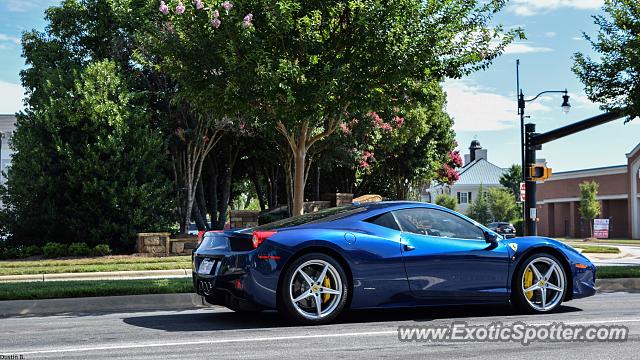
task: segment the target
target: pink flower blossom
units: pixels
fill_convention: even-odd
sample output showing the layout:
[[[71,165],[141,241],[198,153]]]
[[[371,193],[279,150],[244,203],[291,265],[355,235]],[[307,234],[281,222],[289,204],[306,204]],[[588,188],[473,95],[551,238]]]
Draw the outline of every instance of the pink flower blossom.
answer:
[[[396,125],[397,128],[403,127],[405,120],[403,117],[395,116],[393,120]]]
[[[221,23],[220,19],[218,18],[214,18],[211,22],[212,26],[217,29],[218,28],[220,27]]]
[[[233,4],[231,2],[227,1],[225,1],[222,5],[225,10],[226,10],[228,16],[229,10],[231,10],[233,8]]]
[[[202,1],[203,0],[195,0],[194,2],[195,8],[199,10],[203,9],[205,5],[204,4]]]
[[[219,18],[220,14],[218,10],[214,10],[213,13],[213,17],[215,18]]]
[[[185,9],[185,7],[182,2],[179,2],[175,9],[175,13],[178,15],[180,15],[184,13]]]
[[[344,134],[346,135],[350,134],[350,130],[346,123],[344,123],[344,122],[340,124],[341,129]]]
[[[363,159],[366,160],[373,157],[374,154],[368,151],[363,151],[362,156]]]
[[[242,131],[244,129],[246,125],[244,121],[241,121],[239,125],[239,127]]]
[[[376,127],[380,127],[382,125],[383,121],[381,117],[375,112],[370,112],[366,114],[373,118],[374,124]]]
[[[166,15],[169,13],[169,9],[165,2],[164,1],[160,1],[159,11],[163,14]]]
[[[368,169],[370,166],[366,161],[362,160],[361,160],[359,164],[360,167],[364,169]]]
[[[454,150],[456,151],[450,151],[449,154],[451,164],[452,164],[456,167],[461,167],[463,162],[462,159],[462,158],[458,150]]]
[[[243,18],[242,26],[245,28],[246,28],[252,25],[252,23],[253,15],[250,13]]]
[[[382,122],[382,124],[380,126],[381,129],[385,131],[392,131],[392,128],[390,124],[385,122]]]

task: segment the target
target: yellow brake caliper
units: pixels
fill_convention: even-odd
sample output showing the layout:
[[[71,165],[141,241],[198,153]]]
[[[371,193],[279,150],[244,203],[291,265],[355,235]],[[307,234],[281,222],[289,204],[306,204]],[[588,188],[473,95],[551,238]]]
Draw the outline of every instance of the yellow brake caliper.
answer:
[[[531,269],[527,268],[524,274],[524,287],[527,288],[531,287],[533,284],[533,273]],[[525,296],[530,300],[533,296],[533,291],[529,291],[525,293]]]
[[[323,286],[326,288],[331,288],[331,282],[328,276],[327,275],[323,281]],[[330,298],[330,294],[323,294],[323,301],[321,302],[326,303]]]

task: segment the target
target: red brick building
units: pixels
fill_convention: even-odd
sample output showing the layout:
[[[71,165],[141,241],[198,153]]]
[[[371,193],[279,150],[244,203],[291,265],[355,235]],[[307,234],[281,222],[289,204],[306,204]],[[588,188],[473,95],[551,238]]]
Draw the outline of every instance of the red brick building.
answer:
[[[556,173],[549,179],[543,183],[538,184],[537,198],[539,223],[538,230],[539,235],[554,237],[570,237],[579,238],[589,236],[590,231],[588,225],[581,217],[578,210],[580,198],[579,184],[585,181],[595,180],[599,185],[598,199],[601,203],[602,212],[599,218],[610,218],[610,238],[629,238],[640,239],[640,143],[627,156],[627,164],[623,165]]]

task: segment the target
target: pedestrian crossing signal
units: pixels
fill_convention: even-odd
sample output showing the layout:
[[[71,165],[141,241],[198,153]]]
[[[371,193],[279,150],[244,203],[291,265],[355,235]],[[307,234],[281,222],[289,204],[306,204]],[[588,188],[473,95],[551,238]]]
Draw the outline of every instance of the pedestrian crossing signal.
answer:
[[[541,164],[535,164],[537,165],[530,166],[529,169],[529,176],[532,181],[544,181],[550,177],[551,177],[552,173],[552,169],[545,166]]]

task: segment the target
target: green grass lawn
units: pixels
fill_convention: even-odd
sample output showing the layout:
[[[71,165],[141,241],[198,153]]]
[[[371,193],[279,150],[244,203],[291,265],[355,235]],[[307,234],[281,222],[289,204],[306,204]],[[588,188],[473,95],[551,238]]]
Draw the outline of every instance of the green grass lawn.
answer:
[[[605,245],[609,244],[630,245],[635,245],[640,246],[640,240],[626,239],[598,239],[583,241],[585,239],[563,238],[557,238],[557,240],[564,242],[570,243],[593,244],[601,244]]]
[[[615,247],[607,246],[599,246],[579,245],[575,245],[574,248],[582,250],[582,253],[590,253],[611,254],[619,254],[620,252],[619,248]]]
[[[117,257],[108,257],[54,260],[22,261],[0,261],[0,275],[21,275],[34,274],[57,273],[101,272],[106,271],[125,271],[158,270],[187,269],[191,268],[191,256],[177,256],[156,258],[146,257],[129,257],[119,256]]]
[[[619,278],[640,278],[640,266],[599,266],[596,273],[598,278],[602,279]]]
[[[60,281],[42,282],[0,283],[0,300],[19,300],[85,297],[126,295],[155,294],[185,293],[193,292],[192,280],[189,278],[172,278],[167,279],[123,280],[85,281]]]

